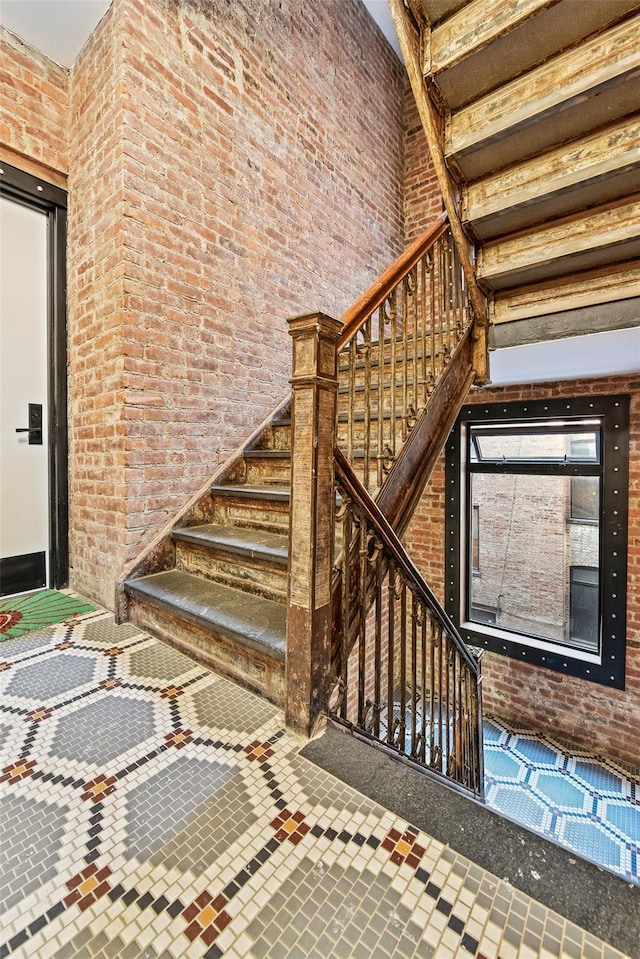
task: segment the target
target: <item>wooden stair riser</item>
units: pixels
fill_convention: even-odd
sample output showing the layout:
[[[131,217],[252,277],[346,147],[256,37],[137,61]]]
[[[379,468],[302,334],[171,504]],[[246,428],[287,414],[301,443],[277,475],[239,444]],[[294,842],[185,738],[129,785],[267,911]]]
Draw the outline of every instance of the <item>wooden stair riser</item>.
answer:
[[[250,486],[270,486],[274,485],[280,487],[289,485],[291,478],[291,456],[285,451],[272,451],[277,454],[272,457],[261,457],[256,450],[255,454],[244,456],[244,473],[243,482]]]
[[[414,403],[415,399],[420,403],[424,403],[425,397],[430,395],[433,391],[433,380],[428,371],[425,379],[420,369],[417,378],[414,382],[413,370],[409,370],[407,376],[406,387],[403,382],[403,376],[399,373],[395,380],[395,395],[396,409],[400,408],[405,389],[409,403]],[[356,379],[353,396],[353,408],[358,411],[364,408],[365,386],[364,379]],[[346,412],[349,405],[350,387],[347,380],[339,383],[338,398],[338,412]],[[392,387],[390,376],[386,375],[382,383],[383,399],[383,407],[386,413],[391,409]],[[374,375],[369,386],[371,399],[370,403],[371,409],[377,410],[378,396],[380,385]],[[442,376],[442,370],[437,370],[438,377]]]
[[[261,435],[256,442],[254,449],[291,451],[291,424],[289,419],[271,424]]]
[[[452,337],[449,347],[443,349],[442,345],[438,345],[434,351],[418,349],[414,362],[414,352],[410,348],[405,360],[399,348],[395,360],[395,371],[397,381],[401,378],[406,369],[406,375],[411,376],[417,367],[419,380],[423,379],[425,372],[428,380],[434,369],[438,370],[447,363],[454,349],[455,337]],[[377,381],[379,377],[380,365],[377,344],[372,350],[370,356],[369,370],[372,381]],[[367,363],[364,358],[356,360],[354,373],[356,385],[362,385],[365,379]],[[338,369],[338,380],[341,387],[348,385],[349,379],[349,362],[345,359],[340,359]],[[392,360],[391,355],[384,355],[383,360],[382,372],[385,383],[391,380]],[[432,364],[432,354],[435,360]]]
[[[176,546],[176,568],[183,571],[282,603],[286,602],[287,584],[287,570],[286,566],[258,558],[226,552],[222,548],[177,541]]]
[[[181,652],[197,660],[205,666],[229,678],[279,706],[283,706],[285,699],[284,662],[242,645],[220,633],[206,629],[168,610],[159,608],[137,597],[131,597],[129,601],[129,621],[159,637]]]
[[[222,525],[235,526],[272,532],[288,535],[289,525],[289,502],[277,502],[229,496],[222,497],[212,492],[212,512],[211,521]]]
[[[355,419],[353,425],[352,441],[355,449],[363,449],[365,434],[365,424],[364,419]],[[346,449],[349,438],[349,423],[339,421],[337,428],[337,445],[342,449]],[[395,432],[396,449],[399,449],[407,434],[407,428],[402,418],[398,417],[395,422]],[[371,447],[376,448],[378,444],[378,421],[372,417],[369,424],[369,434]],[[384,419],[382,427],[382,435],[383,445],[390,445],[390,419]]]

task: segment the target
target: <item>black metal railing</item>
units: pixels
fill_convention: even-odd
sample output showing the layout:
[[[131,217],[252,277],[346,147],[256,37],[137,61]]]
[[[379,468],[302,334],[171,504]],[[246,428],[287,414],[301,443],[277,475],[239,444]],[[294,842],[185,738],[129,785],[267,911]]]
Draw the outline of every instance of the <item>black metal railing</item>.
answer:
[[[337,428],[338,444],[372,496],[381,487],[418,417],[427,404],[472,320],[472,315],[461,265],[446,218],[442,216],[372,287],[370,291],[342,318],[345,325],[339,344],[338,367],[340,385]]]
[[[359,481],[345,456],[337,449],[335,462],[338,499],[336,532],[342,548],[339,560],[339,607],[333,619],[337,636],[336,678],[328,712],[333,719],[477,797],[483,797],[483,757],[481,722],[480,659],[465,645],[436,598],[411,561],[390,525]]]

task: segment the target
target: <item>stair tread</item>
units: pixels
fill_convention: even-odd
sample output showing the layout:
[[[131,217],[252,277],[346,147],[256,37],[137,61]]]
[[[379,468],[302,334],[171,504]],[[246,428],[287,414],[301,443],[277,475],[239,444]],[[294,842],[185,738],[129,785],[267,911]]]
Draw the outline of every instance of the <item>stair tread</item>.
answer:
[[[253,449],[243,451],[243,458],[248,459],[290,459],[291,455],[291,451],[288,449]]]
[[[286,606],[260,596],[204,579],[192,574],[176,570],[168,570],[125,582],[127,592],[162,607],[167,608],[190,620],[279,660],[284,661],[286,646]]]
[[[242,484],[221,484],[211,486],[211,492],[220,496],[260,499],[268,499],[288,503],[290,499],[290,488],[276,485],[262,486],[250,486]]]
[[[349,385],[344,385],[338,387],[338,394],[342,396],[348,394],[351,389]],[[361,383],[354,385],[353,393],[365,393],[365,385]],[[414,382],[413,377],[408,377],[406,384],[407,390],[414,389]],[[419,377],[417,383],[419,389],[430,383],[428,379],[426,381]],[[379,388],[379,382],[371,382],[369,389],[373,392],[377,392]],[[402,377],[398,377],[395,386],[396,391],[402,389],[403,385]],[[390,391],[392,385],[386,380],[382,383],[384,391]]]
[[[257,529],[216,524],[203,525],[173,529],[173,539],[208,546],[222,547],[230,552],[257,558],[264,558],[285,566],[288,561],[288,536]]]
[[[347,412],[343,412],[339,413],[337,418],[339,423],[348,423],[352,418],[354,422],[364,422],[365,418],[365,413],[362,409],[351,413]],[[369,421],[377,421],[379,418],[377,408],[369,411]],[[392,418],[390,410],[385,409],[383,412],[383,420],[390,421]],[[396,419],[401,418],[401,414],[399,411],[396,415]]]

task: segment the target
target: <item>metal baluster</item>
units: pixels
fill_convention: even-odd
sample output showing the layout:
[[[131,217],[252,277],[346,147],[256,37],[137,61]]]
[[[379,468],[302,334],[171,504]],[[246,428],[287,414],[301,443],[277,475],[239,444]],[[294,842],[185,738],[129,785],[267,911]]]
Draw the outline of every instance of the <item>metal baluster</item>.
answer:
[[[406,754],[406,704],[407,630],[407,586],[404,578],[401,574],[397,577],[401,587],[400,604],[400,715],[401,719],[396,744]]]
[[[413,406],[412,417],[414,421],[419,408],[418,393],[418,365],[419,361],[418,354],[418,304],[419,300],[418,279],[418,265],[411,272],[413,288],[412,292],[413,316],[413,331],[412,335],[413,343]]]
[[[446,319],[447,349],[447,360],[449,360],[453,352],[452,347],[452,245],[450,236],[446,233],[445,246],[446,280],[445,295]]]
[[[441,319],[442,351],[441,355],[442,359],[440,374],[442,375],[449,359],[448,326],[448,306],[449,300],[447,260],[448,262],[448,245],[446,233],[441,240],[441,253],[442,257],[441,266],[441,292],[442,312]]]
[[[392,462],[395,460],[396,450],[396,430],[397,408],[395,383],[397,356],[397,301],[398,295],[396,290],[388,298],[391,305],[390,320],[391,352],[390,375],[390,449]]]
[[[457,248],[454,243],[453,251],[455,276],[455,293],[456,315],[456,337],[458,343],[462,335],[464,328],[463,303],[463,296],[461,284],[461,267]]]
[[[436,264],[435,251],[430,251],[427,255],[427,259],[430,266],[430,314],[431,336],[431,375],[429,387],[430,394],[434,390],[436,377],[436,323],[437,319],[436,314]]]
[[[349,366],[349,378],[347,412],[347,458],[349,462],[353,462],[354,437],[355,399],[355,385],[356,363],[357,352],[356,347],[356,337],[354,337],[349,344],[348,358]]]
[[[381,304],[378,311],[378,371],[377,376],[378,394],[377,455],[377,484],[379,488],[382,484],[384,475],[385,444],[384,429],[384,391],[385,349],[385,304]]]
[[[469,670],[466,677],[467,681],[467,723],[469,730],[469,766],[470,770],[469,779],[469,785],[476,790],[480,785],[478,780],[479,758],[477,735],[477,728],[475,702],[475,696],[477,692],[477,688],[474,677]]]
[[[472,694],[472,702],[473,714],[472,718],[474,730],[474,746],[475,750],[474,767],[476,778],[476,788],[481,796],[484,792],[484,764],[483,741],[483,731],[481,705],[481,688],[480,681],[473,683]]]
[[[427,326],[428,322],[427,311],[427,293],[426,289],[427,279],[427,256],[422,256],[420,263],[420,298],[421,320],[421,348],[422,352],[421,371],[421,407],[426,406],[428,397],[427,376]]]
[[[445,708],[446,730],[446,752],[447,760],[445,770],[448,768],[451,754],[452,743],[451,742],[451,664],[449,644],[449,639],[447,634],[443,633],[442,651],[445,658]]]
[[[351,610],[349,557],[351,545],[352,529],[350,503],[344,491],[340,489],[342,497],[342,553],[343,557],[342,564],[342,625],[341,648],[341,673],[342,699],[340,707],[340,715],[342,719],[347,720],[348,680],[348,656],[349,630]],[[338,512],[336,519],[340,517]]]
[[[437,698],[438,720],[438,768],[442,773],[443,765],[443,751],[444,747],[443,726],[443,637],[442,630],[439,624],[436,624],[436,631],[438,654],[438,685]]]
[[[436,649],[435,622],[432,616],[429,617],[430,633],[430,642],[429,681],[430,696],[429,709],[430,741],[430,755],[429,762],[433,766],[435,757],[436,737],[435,733],[436,725],[436,660]]]
[[[402,307],[401,324],[402,344],[401,349],[402,353],[401,357],[402,363],[401,369],[402,385],[402,424],[403,422],[402,435],[403,441],[406,440],[408,429],[407,417],[408,403],[408,282],[406,276],[401,285],[402,289]]]
[[[395,633],[395,596],[396,592],[395,581],[395,568],[391,562],[389,568],[388,593],[388,657],[387,680],[387,743],[392,745],[394,738],[394,721],[393,717],[394,695],[394,674],[395,670],[394,655]]]
[[[463,669],[462,660],[458,651],[456,649],[457,669],[457,692],[458,714],[458,729],[456,747],[457,762],[458,766],[457,774],[460,781],[463,781],[465,766],[465,751],[463,746],[465,731],[465,716],[462,685],[462,675]]]
[[[359,726],[363,727],[365,716],[365,680],[366,658],[366,618],[367,614],[366,607],[367,561],[368,539],[366,521],[360,513],[358,517],[359,525],[359,545],[358,554],[359,564],[358,613],[359,617],[358,638],[358,703],[357,722]]]
[[[457,779],[459,774],[458,765],[458,736],[459,732],[458,713],[459,704],[458,693],[458,686],[457,681],[458,677],[457,668],[458,664],[457,651],[450,645],[451,696],[451,711],[450,715],[451,745],[449,754],[448,773],[451,777]]]
[[[362,328],[363,340],[361,351],[364,358],[364,395],[363,450],[364,459],[363,466],[363,486],[369,491],[370,446],[371,434],[371,319],[370,316]]]
[[[412,589],[410,592],[411,600],[411,707],[410,711],[411,719],[411,728],[410,751],[411,756],[415,757],[417,753],[418,738],[416,734],[417,716],[416,710],[417,706],[417,630],[418,624],[417,619],[418,613],[417,608],[418,602],[415,594]]]
[[[420,758],[423,763],[426,762],[427,720],[427,692],[426,677],[427,669],[426,665],[427,649],[427,611],[425,607],[422,607],[421,630],[421,733],[422,739],[420,753]]]
[[[375,664],[374,683],[375,718],[373,731],[376,738],[380,738],[381,679],[382,667],[382,657],[381,653],[382,645],[382,553],[381,543],[376,543],[375,560],[375,624],[374,657]]]
[[[474,730],[472,722],[473,713],[471,707],[471,692],[472,674],[467,666],[464,675],[465,731],[465,752],[466,784],[474,789],[474,770],[475,766],[474,757]]]

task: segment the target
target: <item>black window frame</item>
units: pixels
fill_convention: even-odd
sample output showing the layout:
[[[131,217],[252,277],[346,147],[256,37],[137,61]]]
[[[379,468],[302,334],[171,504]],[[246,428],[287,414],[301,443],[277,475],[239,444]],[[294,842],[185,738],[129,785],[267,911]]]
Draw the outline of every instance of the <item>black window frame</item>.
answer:
[[[538,400],[464,404],[446,445],[445,576],[445,608],[466,642],[473,646],[621,690],[625,684],[628,487],[629,423],[629,395],[617,394]],[[494,424],[497,428],[530,420],[574,420],[597,417],[601,422],[601,456],[600,575],[599,597],[600,619],[600,647],[598,655],[580,649],[539,640],[468,621],[466,615],[468,592],[472,574],[469,547],[470,525],[467,516],[471,473],[469,467],[469,426]],[[563,475],[585,475],[584,465],[568,462]],[[502,464],[496,461],[491,467],[494,472],[513,473],[512,463]],[[536,472],[546,472],[537,463]],[[548,472],[555,472],[554,466],[549,465]],[[591,466],[585,473],[594,473]]]

